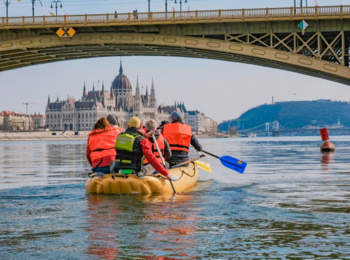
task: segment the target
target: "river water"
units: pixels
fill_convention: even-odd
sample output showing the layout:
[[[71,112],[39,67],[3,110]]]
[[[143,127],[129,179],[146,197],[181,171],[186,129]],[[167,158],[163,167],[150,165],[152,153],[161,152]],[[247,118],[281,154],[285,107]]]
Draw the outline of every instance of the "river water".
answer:
[[[198,184],[191,192],[173,196],[151,195],[108,196],[104,195],[86,195],[84,185],[89,166],[85,158],[86,141],[65,142],[37,141],[36,142],[0,142],[0,259],[171,259],[350,259],[350,136],[331,137],[337,148],[336,153],[324,154],[319,152],[320,137],[291,137],[236,139],[200,139],[206,150],[221,155],[230,155],[249,163],[246,172],[242,175],[222,166],[218,160],[206,156],[204,160],[212,165],[213,174],[201,172]]]

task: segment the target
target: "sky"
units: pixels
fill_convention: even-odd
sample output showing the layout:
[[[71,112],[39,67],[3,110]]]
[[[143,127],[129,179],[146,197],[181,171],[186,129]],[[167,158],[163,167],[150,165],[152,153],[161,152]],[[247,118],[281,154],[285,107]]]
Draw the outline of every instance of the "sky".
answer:
[[[140,80],[140,85],[150,87],[153,76],[159,104],[171,105],[176,101],[184,102],[188,110],[199,110],[219,122],[236,118],[249,109],[265,103],[271,103],[272,97],[277,101],[328,99],[346,101],[350,101],[350,87],[333,82],[289,72],[257,66],[221,61],[171,57],[122,57],[124,73],[128,77],[135,89],[137,75]],[[100,88],[103,80],[107,89],[119,72],[120,57],[109,57],[59,62],[33,66],[4,72],[0,72],[0,111],[5,110],[20,112],[26,112],[24,102],[38,103],[29,107],[29,113],[39,112],[44,114],[48,96],[55,101],[58,95],[60,99],[66,99],[68,95],[80,99],[85,81],[88,90],[92,89],[93,83]],[[111,13],[115,11],[119,13],[130,12],[137,8],[139,12],[146,12],[148,8],[148,0],[62,0],[63,8],[59,10],[59,14]],[[188,0],[188,4],[183,4],[183,10],[203,10],[274,7],[285,7],[293,5],[293,0],[200,0]],[[31,16],[31,0],[23,0],[19,2],[12,0],[9,10],[10,16]],[[51,1],[43,0],[43,7],[36,5],[36,15],[49,15]],[[317,0],[319,5],[350,5],[350,0]],[[164,11],[164,0],[151,0],[151,11]],[[168,5],[169,10],[175,9],[179,11],[179,5],[169,0]],[[0,4],[0,15],[5,15],[5,6]],[[309,0],[308,5],[314,5],[315,1]]]

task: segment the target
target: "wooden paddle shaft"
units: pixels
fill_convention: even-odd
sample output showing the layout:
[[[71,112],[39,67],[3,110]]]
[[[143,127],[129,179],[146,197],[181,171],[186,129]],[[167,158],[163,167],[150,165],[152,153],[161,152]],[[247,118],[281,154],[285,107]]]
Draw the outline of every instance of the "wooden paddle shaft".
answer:
[[[160,157],[163,165],[164,167],[165,169],[166,167],[166,165],[163,157],[160,150],[156,139],[153,133],[152,136],[152,137],[155,144]],[[171,185],[174,193],[175,195],[176,191],[175,188],[171,179],[169,179]]]
[[[190,160],[186,161],[176,165],[172,166],[172,168],[184,165],[190,163],[199,159],[205,156],[206,155],[203,155],[199,156]]]
[[[163,166],[166,167],[166,165],[163,157],[160,150],[156,139],[154,135],[152,133],[152,137],[155,144],[160,157],[162,162]]]

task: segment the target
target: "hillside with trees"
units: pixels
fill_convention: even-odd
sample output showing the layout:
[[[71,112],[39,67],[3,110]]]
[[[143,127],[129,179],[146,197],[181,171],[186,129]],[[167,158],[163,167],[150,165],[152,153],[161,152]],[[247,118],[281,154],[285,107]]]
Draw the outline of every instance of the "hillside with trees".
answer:
[[[279,121],[281,128],[291,129],[300,128],[311,125],[314,126],[335,125],[339,119],[344,126],[350,127],[350,102],[340,102],[328,100],[317,100],[315,101],[308,101],[278,102],[274,104],[265,104],[251,109],[242,114],[238,119],[225,121],[218,125],[218,130],[221,132],[227,132],[230,127],[235,127],[239,130],[248,129],[267,123],[271,123],[276,120]]]

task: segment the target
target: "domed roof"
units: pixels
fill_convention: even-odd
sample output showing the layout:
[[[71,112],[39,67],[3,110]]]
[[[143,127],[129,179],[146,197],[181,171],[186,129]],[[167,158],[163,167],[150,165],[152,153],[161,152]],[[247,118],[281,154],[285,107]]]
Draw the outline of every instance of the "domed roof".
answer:
[[[131,89],[132,89],[132,86],[129,80],[123,73],[123,70],[122,63],[121,61],[120,67],[119,74],[114,80],[112,83],[112,89],[114,90]]]

